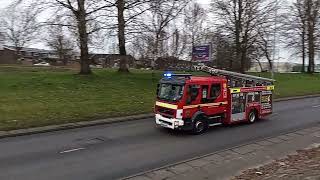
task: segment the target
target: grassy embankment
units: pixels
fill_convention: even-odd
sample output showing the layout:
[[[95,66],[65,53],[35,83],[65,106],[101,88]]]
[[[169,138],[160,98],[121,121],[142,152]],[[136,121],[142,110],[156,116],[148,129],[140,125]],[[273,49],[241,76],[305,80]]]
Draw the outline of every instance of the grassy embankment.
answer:
[[[121,116],[151,112],[154,103],[156,83],[161,76],[161,72],[156,72],[156,80],[152,81],[151,71],[139,71],[135,70],[128,74],[120,74],[113,70],[96,70],[93,76],[84,76],[76,75],[76,71],[61,69],[21,67],[0,67],[0,130],[8,130],[32,127],[81,121],[117,116]],[[292,74],[276,74],[276,98],[300,95],[320,93],[320,75]],[[267,77],[267,74],[262,75]]]

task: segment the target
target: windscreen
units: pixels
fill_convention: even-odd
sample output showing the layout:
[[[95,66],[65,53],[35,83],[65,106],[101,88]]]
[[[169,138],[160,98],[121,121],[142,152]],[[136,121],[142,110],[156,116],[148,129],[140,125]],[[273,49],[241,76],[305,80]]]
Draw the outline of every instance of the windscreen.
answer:
[[[160,84],[159,89],[158,98],[162,100],[172,101],[176,101],[180,100],[183,94],[183,92],[184,86],[180,85],[170,84]]]

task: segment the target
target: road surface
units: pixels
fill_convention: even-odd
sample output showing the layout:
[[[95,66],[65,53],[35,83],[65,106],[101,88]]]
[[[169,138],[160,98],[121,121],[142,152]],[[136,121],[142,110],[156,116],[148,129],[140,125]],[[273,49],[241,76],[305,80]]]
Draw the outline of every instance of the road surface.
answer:
[[[168,164],[231,147],[262,138],[274,136],[306,127],[309,127],[320,122],[320,98],[308,98],[310,99],[295,100],[275,103],[274,107],[275,113],[266,120],[261,120],[251,125],[245,124],[226,127],[215,127],[205,134],[198,136],[194,136],[180,132],[176,132],[155,128],[153,119],[146,119],[130,122],[112,124],[92,127],[47,133],[27,136],[0,139],[0,179],[7,180],[77,180],[85,180],[89,179],[98,180],[102,180],[115,179]]]

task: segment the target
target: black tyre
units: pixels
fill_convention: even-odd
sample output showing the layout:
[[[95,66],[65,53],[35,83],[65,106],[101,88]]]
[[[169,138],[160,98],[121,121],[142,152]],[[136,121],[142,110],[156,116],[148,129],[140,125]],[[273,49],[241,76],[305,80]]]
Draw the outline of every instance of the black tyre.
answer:
[[[255,112],[254,110],[250,112],[248,118],[248,122],[252,124],[253,123],[257,120],[257,115],[256,110]]]
[[[196,119],[193,123],[193,125],[192,134],[196,135],[201,134],[203,134],[208,128],[207,122],[205,120],[201,119]]]

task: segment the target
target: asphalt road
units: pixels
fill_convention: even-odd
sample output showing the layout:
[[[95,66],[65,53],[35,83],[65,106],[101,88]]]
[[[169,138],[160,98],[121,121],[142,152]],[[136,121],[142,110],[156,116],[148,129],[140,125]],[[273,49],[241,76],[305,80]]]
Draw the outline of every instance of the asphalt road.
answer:
[[[202,155],[262,138],[274,136],[306,127],[310,127],[317,123],[320,123],[320,98],[310,98],[306,99],[289,101],[275,103],[275,113],[266,120],[261,120],[256,123],[251,125],[245,124],[226,127],[217,127],[211,128],[209,132],[203,135],[195,136],[180,132],[174,132],[161,129],[155,128],[153,119],[145,119],[131,122],[121,123],[85,128],[19,137],[0,139],[0,180],[17,180],[21,179],[26,180],[85,180],[89,179],[100,180],[116,179],[125,176],[131,175],[140,172],[197,156]]]

